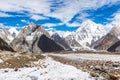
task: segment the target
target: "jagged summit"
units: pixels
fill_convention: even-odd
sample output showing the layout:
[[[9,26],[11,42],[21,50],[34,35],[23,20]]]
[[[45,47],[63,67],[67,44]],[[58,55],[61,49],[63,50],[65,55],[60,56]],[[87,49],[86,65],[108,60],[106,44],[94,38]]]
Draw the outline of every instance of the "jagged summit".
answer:
[[[102,25],[98,24],[97,24],[94,22],[90,20],[85,20],[87,21],[84,21],[81,25],[75,32],[71,34],[66,37],[66,41],[70,41],[73,40],[79,43],[81,46],[86,47],[90,47],[90,45],[102,37],[107,33],[105,29],[104,29]]]
[[[79,44],[86,45],[92,45],[90,44],[97,40],[101,38],[102,36],[106,34],[106,31],[105,30],[101,25],[97,24],[90,20],[86,20],[88,21],[83,22],[80,28],[79,27],[75,34],[77,38],[77,42],[78,41],[81,43]]]
[[[13,41],[12,41],[11,45],[16,51],[20,51],[24,52],[29,51],[35,53],[39,53],[43,51],[53,51],[57,50],[55,51],[63,50],[63,48],[52,40],[51,41],[50,36],[48,32],[39,25],[33,24],[34,23],[30,24],[29,25],[24,27],[19,33],[18,36],[17,35]],[[52,45],[53,44],[55,45]]]
[[[90,30],[92,30],[90,29],[95,30],[96,27],[97,29],[96,24],[96,23],[88,19],[89,20],[84,21],[81,25],[77,30],[77,32],[81,31],[84,27],[85,28]]]

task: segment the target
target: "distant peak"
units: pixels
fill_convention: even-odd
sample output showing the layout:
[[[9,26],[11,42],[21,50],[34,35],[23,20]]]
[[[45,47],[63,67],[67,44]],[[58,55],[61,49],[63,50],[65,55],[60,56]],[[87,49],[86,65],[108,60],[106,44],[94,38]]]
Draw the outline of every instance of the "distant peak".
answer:
[[[120,26],[116,26],[112,28],[110,32],[110,34],[112,34],[116,36],[120,35]]]
[[[14,27],[12,27],[8,30],[14,37],[18,35],[19,31]]]
[[[120,26],[116,26],[111,29],[112,30],[120,30]]]
[[[37,25],[33,23],[29,23],[29,27],[33,28],[34,27]]]
[[[89,20],[84,21],[78,29],[77,32],[82,31],[80,30],[84,30],[82,29],[89,31],[87,30],[91,31],[94,31],[102,29],[103,31],[103,29],[102,25],[98,24],[97,24],[91,20],[87,19]]]

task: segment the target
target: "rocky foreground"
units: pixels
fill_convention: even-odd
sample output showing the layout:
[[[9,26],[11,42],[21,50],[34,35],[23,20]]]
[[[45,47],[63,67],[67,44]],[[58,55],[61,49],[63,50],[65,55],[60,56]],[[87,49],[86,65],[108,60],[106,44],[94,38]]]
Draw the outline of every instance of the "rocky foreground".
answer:
[[[71,65],[77,67],[77,68],[82,70],[82,71],[90,73],[91,76],[94,77],[95,80],[120,80],[120,55],[108,54],[90,54],[84,53],[80,53],[78,54],[49,54],[49,56],[58,61],[65,64]]]
[[[97,54],[89,53],[70,53],[62,54],[63,52],[60,52],[61,54],[57,53],[47,53],[41,54],[23,53],[9,52],[5,51],[1,51],[0,54],[0,80],[120,80],[120,55],[118,54],[101,54],[95,53]]]
[[[46,55],[44,56],[40,54],[23,53],[18,53],[4,52],[0,52],[0,80],[94,80],[90,75],[88,72],[83,72],[82,70],[78,69],[75,67],[70,65],[66,65],[54,60],[50,57],[49,57]]]

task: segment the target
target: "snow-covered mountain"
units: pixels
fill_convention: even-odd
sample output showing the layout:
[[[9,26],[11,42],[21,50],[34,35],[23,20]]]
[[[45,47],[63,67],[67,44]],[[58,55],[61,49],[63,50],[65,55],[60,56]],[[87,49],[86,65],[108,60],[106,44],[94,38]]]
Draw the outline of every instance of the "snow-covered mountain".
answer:
[[[1,31],[0,29],[0,38],[1,38],[6,41],[4,42],[7,42],[9,44],[14,38],[10,32],[4,27],[3,27]]]
[[[75,34],[75,37],[78,42],[82,45],[86,45],[87,46],[92,45],[90,44],[96,41],[106,34],[106,32],[102,25],[97,24],[90,20],[88,20],[82,23],[80,29],[79,27]]]
[[[94,22],[90,20],[88,20],[84,21],[81,25],[77,30],[75,30],[77,31],[71,34],[66,37],[65,38],[66,41],[70,41],[71,40],[72,41],[73,40],[77,42],[84,47],[88,46],[86,47],[88,47],[93,43],[99,39],[107,33],[105,29],[104,29],[102,25],[98,24],[97,24]]]
[[[15,27],[11,27],[8,31],[12,34],[13,37],[16,37],[17,36],[19,32]]]

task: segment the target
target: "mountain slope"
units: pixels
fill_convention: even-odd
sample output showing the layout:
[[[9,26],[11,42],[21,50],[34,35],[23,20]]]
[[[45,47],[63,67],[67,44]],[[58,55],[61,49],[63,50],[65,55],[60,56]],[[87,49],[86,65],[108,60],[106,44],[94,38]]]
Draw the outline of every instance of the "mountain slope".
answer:
[[[39,38],[38,43],[38,47],[44,52],[50,52],[63,50],[63,48],[52,40],[47,37],[44,35],[43,35]]]
[[[93,44],[92,45],[93,48],[99,50],[106,50],[111,46],[117,42],[119,41],[119,36],[120,28],[118,27],[113,27],[110,32],[100,39]]]
[[[55,33],[51,35],[51,39],[53,40],[60,45],[66,50],[69,50],[70,49],[69,45],[65,42],[64,38],[60,37],[59,34]]]
[[[77,39],[75,39],[73,34],[70,35],[66,37],[65,38],[66,43],[73,49],[78,49],[82,47],[76,40]]]
[[[0,50],[5,51],[13,51],[11,52],[15,51],[4,41],[1,37],[0,39]]]
[[[24,28],[19,32],[18,37],[17,35],[13,41],[12,41],[11,45],[16,51],[20,51],[24,52],[29,51],[35,53],[39,53],[43,51],[43,52],[46,51],[55,51],[55,50],[51,49],[53,48],[48,47],[49,46],[53,47],[55,49],[56,49],[57,52],[59,50],[63,50],[63,48],[56,43],[50,39],[49,33],[43,29],[40,25],[30,24],[30,25]],[[53,43],[54,45],[49,44],[51,45],[49,45],[48,42],[50,43]],[[45,42],[46,40],[47,42]],[[44,43],[41,43],[42,42]]]
[[[4,26],[0,32],[0,39],[1,37],[4,41],[5,39],[5,43],[6,41],[9,45],[14,38],[8,30],[7,30]]]
[[[108,48],[107,51],[114,52],[120,52],[120,41],[117,42]]]

